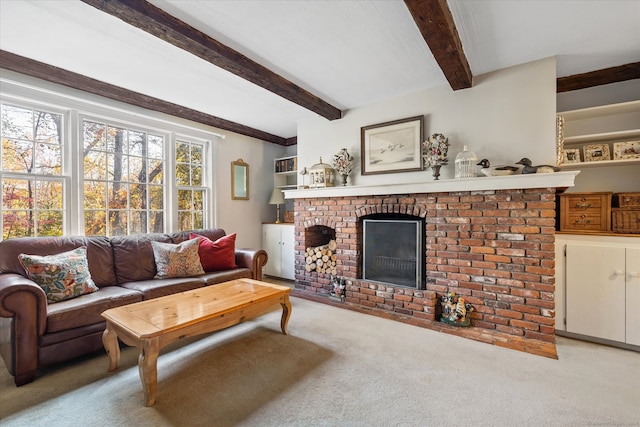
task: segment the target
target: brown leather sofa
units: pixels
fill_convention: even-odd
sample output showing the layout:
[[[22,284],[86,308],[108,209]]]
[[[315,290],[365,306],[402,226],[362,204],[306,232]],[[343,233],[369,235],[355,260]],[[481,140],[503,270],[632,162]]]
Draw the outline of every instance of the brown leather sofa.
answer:
[[[197,277],[162,279],[154,279],[156,270],[151,241],[178,243],[188,239],[189,231],[171,234],[153,234],[112,237],[29,237],[9,239],[0,242],[0,353],[17,386],[31,382],[42,368],[49,366],[103,349],[102,334],[106,325],[100,313],[110,308],[223,282],[239,278],[262,279],[262,267],[268,262],[265,250],[236,249],[235,256],[237,268],[209,273]],[[82,246],[86,246],[89,271],[100,291],[48,305],[43,289],[28,278],[18,259],[18,254],[47,255],[65,252]],[[193,231],[215,241],[226,234],[222,229]]]

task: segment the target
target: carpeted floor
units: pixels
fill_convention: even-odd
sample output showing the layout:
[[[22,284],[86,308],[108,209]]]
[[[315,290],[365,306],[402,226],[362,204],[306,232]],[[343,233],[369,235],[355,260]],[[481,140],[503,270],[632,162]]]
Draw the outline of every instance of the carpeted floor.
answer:
[[[156,406],[144,408],[135,348],[124,348],[119,370],[107,373],[108,356],[100,354],[50,370],[30,384],[16,389],[4,366],[0,366],[0,426],[451,426],[531,426],[640,425],[640,357],[639,353],[558,337],[559,361],[507,349],[292,297],[293,311],[287,337],[279,332],[280,311],[202,338],[186,340],[166,348],[158,360],[158,392]]]

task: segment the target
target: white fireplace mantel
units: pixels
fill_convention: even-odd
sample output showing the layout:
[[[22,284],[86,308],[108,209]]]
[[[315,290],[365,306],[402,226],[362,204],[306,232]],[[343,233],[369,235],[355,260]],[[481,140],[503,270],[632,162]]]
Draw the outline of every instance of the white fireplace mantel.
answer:
[[[390,195],[397,194],[475,191],[544,188],[566,188],[574,186],[575,178],[580,171],[565,171],[564,172],[533,174],[522,174],[516,175],[442,180],[422,182],[388,184],[365,186],[345,186],[322,188],[284,190],[285,199],[342,197],[349,196]]]

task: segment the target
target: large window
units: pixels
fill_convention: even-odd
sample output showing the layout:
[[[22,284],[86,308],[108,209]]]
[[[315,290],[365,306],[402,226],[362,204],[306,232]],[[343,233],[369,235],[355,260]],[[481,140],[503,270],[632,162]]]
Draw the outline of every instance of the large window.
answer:
[[[142,117],[138,123],[130,123],[126,114],[104,107],[91,106],[92,114],[74,109],[44,108],[26,101],[15,102],[3,97],[1,108],[0,186],[2,191],[0,218],[3,239],[24,236],[45,236],[75,234],[112,236],[141,233],[167,232],[210,227],[212,172],[207,170],[207,153],[211,153],[210,142],[204,132]],[[120,117],[115,120],[100,117]]]
[[[178,230],[186,230],[204,228],[206,215],[206,188],[203,184],[204,158],[204,145],[181,140],[177,140],[175,152],[176,166],[176,178],[178,197]]]
[[[131,129],[106,123],[84,120],[83,125],[84,215],[84,227],[86,235],[122,235],[138,233],[163,232],[164,228],[164,137],[144,131]]]
[[[2,104],[0,133],[2,141],[0,162],[2,195],[2,239],[21,236],[54,236],[63,234],[66,213],[64,200],[65,188],[65,181],[63,177],[63,115],[58,113],[9,104]]]

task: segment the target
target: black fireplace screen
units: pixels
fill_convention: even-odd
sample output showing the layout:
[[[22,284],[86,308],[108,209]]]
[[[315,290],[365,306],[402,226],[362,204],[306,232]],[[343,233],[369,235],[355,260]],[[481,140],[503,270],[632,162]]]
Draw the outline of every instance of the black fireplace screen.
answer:
[[[424,253],[424,246],[422,238],[424,234],[424,223],[420,220],[393,220],[363,219],[363,279],[397,285],[412,287],[419,289],[424,289],[423,277]]]

